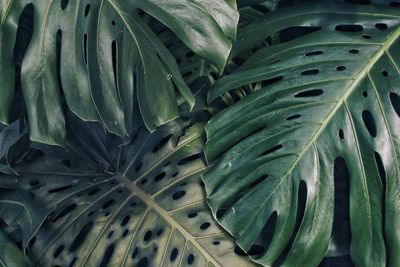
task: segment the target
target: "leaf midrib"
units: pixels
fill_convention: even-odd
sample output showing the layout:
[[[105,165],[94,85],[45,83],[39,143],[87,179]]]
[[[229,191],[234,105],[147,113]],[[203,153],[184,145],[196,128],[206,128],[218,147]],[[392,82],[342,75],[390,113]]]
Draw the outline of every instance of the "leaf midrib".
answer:
[[[344,105],[346,106],[345,102],[351,94],[358,86],[368,74],[372,68],[385,53],[390,46],[399,38],[400,34],[400,27],[398,27],[382,45],[382,46],[375,54],[368,63],[360,72],[355,78],[353,82],[339,100],[336,105],[328,115],[321,123],[321,126],[318,130],[304,147],[299,154],[296,160],[286,174],[282,178],[270,195],[272,196],[282,183],[296,167],[304,155],[308,150],[316,141],[320,136],[328,125],[333,117],[335,116],[337,111]],[[259,206],[259,207],[263,206],[270,198],[265,199]],[[371,210],[369,201],[368,201],[369,210]],[[368,216],[369,221],[372,219]],[[362,160],[360,165],[363,165]],[[349,114],[350,118],[352,116]],[[359,152],[359,149],[356,150]]]
[[[398,27],[371,59],[368,64],[364,67],[356,77],[353,82],[343,95],[339,100],[336,105],[324,120],[322,121],[321,126],[318,130],[310,140],[299,155],[297,160],[294,163],[292,168],[287,173],[291,173],[294,169],[304,154],[312,144],[316,142],[316,141],[325,129],[331,120],[336,114],[336,113],[342,106],[351,94],[359,85],[368,74],[372,68],[385,53],[390,46],[399,38],[400,34],[400,27]]]
[[[126,176],[118,176],[117,180],[131,189],[132,192],[145,203],[147,204],[147,206],[155,211],[170,225],[181,233],[185,238],[186,242],[190,241],[191,244],[207,259],[208,263],[212,263],[214,266],[218,266],[222,267],[198,242],[196,238],[190,234],[187,230],[178,223],[176,221],[170,214],[157,204],[151,196],[145,193],[134,183]]]

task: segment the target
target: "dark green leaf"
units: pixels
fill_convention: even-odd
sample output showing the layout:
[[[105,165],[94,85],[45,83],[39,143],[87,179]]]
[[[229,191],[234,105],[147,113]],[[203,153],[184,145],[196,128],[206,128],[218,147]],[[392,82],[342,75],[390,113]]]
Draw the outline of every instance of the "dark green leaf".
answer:
[[[145,5],[145,1],[99,0],[88,3],[81,1],[70,1],[63,5],[58,1],[42,1],[36,2],[11,0],[2,2],[0,32],[2,96],[0,103],[0,122],[7,123],[14,92],[15,82],[14,46],[20,29],[24,26],[33,28],[33,34],[22,62],[21,85],[27,110],[31,140],[49,144],[64,145],[65,137],[64,98],[69,109],[84,121],[100,121],[108,131],[125,138],[137,127],[138,118],[142,117],[147,128],[152,131],[157,127],[178,117],[175,89],[177,89],[192,109],[194,102],[194,98],[182,78],[174,59],[158,38],[144,22],[142,16],[138,14],[137,6]],[[162,20],[199,54],[209,59],[222,69],[229,53],[233,41],[227,37],[235,38],[238,14],[233,0],[216,1],[214,5],[205,7],[203,1],[182,1],[180,6],[184,12],[179,13],[177,7],[164,2],[158,2],[144,8],[149,13]],[[172,16],[177,20],[170,24],[165,19]],[[22,20],[31,22],[24,25],[18,22]],[[194,24],[192,18],[197,18]]]
[[[0,231],[0,266],[5,267],[28,267],[32,265],[26,260],[24,253],[23,255],[23,251],[18,248],[13,241],[10,240],[4,233]]]
[[[37,201],[41,201],[43,207],[48,207],[51,213],[43,224],[38,225],[35,240],[28,248],[28,254],[35,265],[42,266],[68,266],[73,262],[75,266],[146,266],[234,266],[255,266],[247,257],[237,255],[233,239],[216,224],[205,202],[205,194],[200,175],[207,168],[202,156],[204,125],[199,122],[193,125],[175,120],[151,133],[144,128],[135,134],[130,144],[121,148],[116,155],[112,147],[107,145],[112,162],[116,162],[117,168],[113,173],[89,174],[80,159],[67,156],[63,159],[60,153],[58,158],[45,156],[18,166],[17,170],[21,176],[17,183],[19,191],[30,192]],[[96,140],[105,140],[96,136],[95,126],[86,131],[80,127],[83,139],[75,144],[89,144],[87,136],[93,135]],[[4,199],[8,198],[9,194],[4,194]],[[91,151],[88,155],[94,155]]]
[[[350,217],[351,241],[350,251],[337,253],[350,254],[356,266],[395,266],[399,263],[400,236],[397,229],[400,223],[399,200],[399,132],[400,80],[399,70],[400,60],[400,10],[392,7],[331,3],[322,3],[298,6],[280,11],[258,22],[258,27],[251,28],[251,38],[265,38],[277,32],[304,26],[308,34],[288,42],[260,50],[236,72],[219,80],[209,94],[210,100],[232,90],[256,83],[262,85],[252,93],[212,118],[206,128],[208,136],[206,155],[208,161],[215,162],[215,167],[204,176],[210,207],[222,226],[236,237],[239,245],[247,251],[256,244],[262,243],[266,250],[253,258],[266,267],[278,262],[284,266],[317,266],[328,250],[333,233],[333,244],[340,242],[341,230],[332,229],[338,214],[335,207],[348,195],[349,203],[343,212]]]

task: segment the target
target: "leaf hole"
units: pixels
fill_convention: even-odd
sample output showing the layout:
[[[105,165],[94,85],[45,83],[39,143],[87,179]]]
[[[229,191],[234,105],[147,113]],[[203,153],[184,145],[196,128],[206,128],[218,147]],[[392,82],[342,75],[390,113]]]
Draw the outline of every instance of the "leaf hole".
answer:
[[[340,129],[338,133],[340,139],[343,140],[344,140],[344,133],[342,129]]]
[[[350,48],[349,53],[354,54],[358,54],[359,52],[359,50],[357,49],[351,49]]]
[[[295,95],[296,98],[305,97],[315,97],[323,94],[323,90],[321,89],[310,89],[312,90],[308,90],[300,92]]]
[[[383,23],[376,23],[375,26],[377,29],[382,30],[386,30],[388,28],[387,24]]]
[[[152,231],[150,230],[146,232],[143,239],[145,242],[149,242],[147,241],[151,240],[152,235]]]
[[[384,71],[383,69],[382,74],[384,77],[388,77],[389,75],[387,71],[385,69]]]
[[[73,211],[77,206],[75,203],[73,204],[68,206],[63,209],[52,221],[54,223],[58,221],[60,219],[65,216],[69,213]]]
[[[90,4],[87,4],[85,7],[85,9],[84,16],[87,17],[90,11]]]
[[[88,222],[83,226],[78,234],[73,241],[69,249],[70,252],[73,252],[77,250],[85,240],[86,239],[94,224],[93,220],[91,220]]]
[[[336,31],[345,32],[360,32],[364,30],[362,26],[361,25],[353,24],[344,24],[340,25],[337,25],[335,28]]]
[[[300,74],[303,76],[311,75],[315,75],[319,73],[319,70],[317,69],[311,69],[309,70],[304,71]]]
[[[170,261],[173,262],[175,261],[178,255],[178,251],[179,252],[177,248],[173,248],[170,255]]]
[[[131,255],[132,259],[136,258],[137,254],[138,256],[139,251],[138,247],[135,247],[135,248],[132,253]]]
[[[297,114],[290,116],[285,119],[289,121],[291,120],[294,120],[299,118],[302,116],[300,114]]]
[[[375,151],[374,154],[374,156],[377,167],[380,177],[382,184],[385,189],[386,186],[386,174],[385,170],[381,157],[379,153]]]
[[[53,257],[56,258],[62,253],[65,247],[64,245],[61,245],[56,248],[58,249],[56,249],[54,254]]]
[[[204,222],[206,223],[203,223],[200,225],[200,229],[203,230],[209,229],[208,228],[212,225],[208,222]]]
[[[181,190],[176,192],[172,195],[172,199],[174,200],[178,200],[185,196],[186,192],[183,190]]]
[[[338,71],[343,71],[347,68],[344,66],[337,66],[336,69]]]
[[[61,0],[61,9],[64,10],[65,10],[68,5],[69,1],[70,0]]]
[[[130,215],[126,215],[123,220],[122,219],[120,226],[121,224],[121,228],[122,227],[126,226],[129,221],[131,217]]]
[[[311,51],[313,52],[309,52],[304,55],[306,56],[313,56],[320,55],[324,53],[323,51]]]
[[[192,212],[188,214],[187,217],[189,218],[193,218],[197,217],[198,213],[196,212]]]
[[[363,96],[366,97],[368,96],[367,90],[366,92],[365,89],[362,93]]]
[[[113,236],[114,232],[115,231],[110,231],[107,237],[109,239]]]
[[[156,182],[157,182],[161,180],[166,177],[166,172],[163,172],[159,174],[154,178],[155,183]]]
[[[389,95],[390,100],[393,108],[395,111],[398,117],[399,116],[400,118],[400,97],[395,93],[391,92]]]
[[[104,255],[101,262],[100,267],[106,267],[110,261],[111,258],[114,252],[115,248],[115,244],[113,243],[114,244],[110,244],[106,249],[104,253]]]
[[[366,110],[365,109],[362,113],[362,118],[365,126],[372,137],[376,137],[377,135],[377,130],[376,126],[375,121],[370,111]]]
[[[86,67],[88,64],[88,39],[87,34],[86,32],[83,36],[83,46],[84,60]]]
[[[55,193],[59,192],[64,191],[74,186],[72,185],[67,185],[65,186],[64,186],[52,189],[47,192],[50,193]]]
[[[194,255],[192,254],[190,254],[187,259],[187,263],[188,265],[192,265],[194,263],[195,259]]]
[[[129,230],[127,229],[125,229],[122,235],[122,238],[126,237],[129,233]]]
[[[372,36],[367,34],[363,34],[361,37],[365,39],[372,39]]]
[[[114,39],[111,44],[112,56],[112,63],[113,67],[114,81],[116,88],[117,86],[117,68],[117,52],[118,54],[117,47],[117,43]]]

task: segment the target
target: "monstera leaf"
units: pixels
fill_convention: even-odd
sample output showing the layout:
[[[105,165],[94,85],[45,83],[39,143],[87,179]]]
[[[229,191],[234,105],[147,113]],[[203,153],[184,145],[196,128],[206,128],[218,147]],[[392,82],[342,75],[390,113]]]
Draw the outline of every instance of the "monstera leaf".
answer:
[[[400,236],[400,198],[399,162],[400,144],[399,128],[400,122],[400,10],[397,4],[391,2],[389,7],[382,5],[363,5],[324,2],[298,6],[275,12],[244,29],[242,34],[251,38],[238,40],[251,46],[276,33],[291,29],[303,29],[304,36],[260,50],[236,72],[218,80],[209,93],[209,101],[244,86],[260,83],[262,86],[213,117],[206,126],[207,137],[206,158],[215,166],[203,176],[209,204],[219,223],[236,238],[240,247],[246,251],[261,245],[266,250],[253,257],[255,261],[266,266],[317,266],[325,254],[350,255],[355,266],[397,266],[399,262]]]
[[[178,111],[175,95],[176,88],[190,106],[194,106],[194,98],[182,78],[175,60],[163,44],[145,23],[145,16],[151,15],[166,25],[189,47],[196,53],[210,61],[221,71],[229,54],[232,42],[235,37],[238,17],[235,2],[231,0],[217,1],[192,0],[176,1],[131,0],[61,1],[27,1],[7,0],[0,3],[1,20],[0,29],[0,79],[2,83],[0,103],[0,122],[8,123],[9,113],[12,104],[17,73],[16,74],[15,54],[23,56],[21,71],[21,85],[27,109],[31,140],[49,144],[63,145],[65,140],[64,98],[69,109],[85,121],[99,121],[111,132],[122,137],[128,136],[137,123],[133,114],[140,112],[147,128],[152,132],[157,127],[178,117]],[[21,41],[29,32],[32,36],[26,51],[18,51],[25,49]]]
[[[30,229],[29,218],[21,212],[16,223],[22,226],[23,237],[29,236],[30,243],[23,247],[34,266],[233,266],[255,266],[247,256],[235,249],[235,242],[214,220],[205,201],[205,194],[201,175],[207,167],[202,157],[204,128],[204,123],[187,123],[179,120],[164,125],[151,134],[144,126],[132,138],[131,143],[126,146],[114,145],[110,138],[100,133],[96,136],[92,132],[96,127],[89,127],[91,131],[86,131],[78,124],[74,124],[80,131],[80,135],[71,134],[67,140],[68,152],[64,153],[43,149],[44,154],[15,167],[20,176],[15,182],[15,176],[1,176],[0,181],[14,181],[6,188],[11,189],[0,199],[0,208],[9,207],[0,216],[10,225],[14,216],[10,206],[2,205],[1,199],[17,199],[16,192],[26,192],[48,215],[35,217],[47,219],[35,228],[34,237],[24,234],[24,229]],[[100,162],[100,157],[109,164],[92,164],[93,158]],[[30,205],[22,205],[29,215],[32,211]],[[85,151],[85,143],[94,149]]]

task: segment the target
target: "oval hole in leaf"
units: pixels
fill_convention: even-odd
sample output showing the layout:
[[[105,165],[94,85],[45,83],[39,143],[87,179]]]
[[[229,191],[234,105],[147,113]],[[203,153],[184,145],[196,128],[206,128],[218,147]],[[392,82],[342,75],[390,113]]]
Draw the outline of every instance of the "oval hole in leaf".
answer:
[[[389,95],[392,106],[398,116],[400,117],[400,97],[395,93],[391,92]]]
[[[174,248],[171,252],[170,256],[170,260],[171,262],[175,261],[178,255],[178,251],[179,252],[177,248]]]
[[[319,73],[319,70],[317,69],[311,69],[309,70],[304,71],[300,74],[303,76],[310,75],[315,75]]]
[[[299,98],[302,97],[313,97],[318,96],[323,94],[323,90],[321,89],[310,89],[312,90],[308,90],[300,92],[295,95],[295,97]]]
[[[366,110],[365,109],[362,113],[362,118],[365,126],[372,137],[376,137],[377,135],[377,130],[376,126],[375,121],[370,111]]]
[[[114,244],[110,244],[106,249],[104,253],[104,255],[101,262],[100,267],[106,267],[110,261],[111,258],[114,252],[115,248],[115,244],[113,243]]]
[[[309,52],[304,55],[306,56],[313,56],[320,55],[324,53],[323,51],[311,51],[313,52]]]
[[[95,221],[91,220],[88,222],[83,226],[78,234],[73,241],[69,249],[70,252],[73,252],[78,249],[83,242],[84,242],[90,231],[93,227],[94,226],[94,222]]]
[[[360,32],[364,30],[364,29],[361,25],[353,24],[344,24],[340,25],[337,25],[335,28],[335,30],[342,32]]]
[[[377,167],[381,180],[382,184],[385,189],[386,186],[386,174],[385,170],[381,157],[379,153],[375,151],[374,154],[374,156]]]

